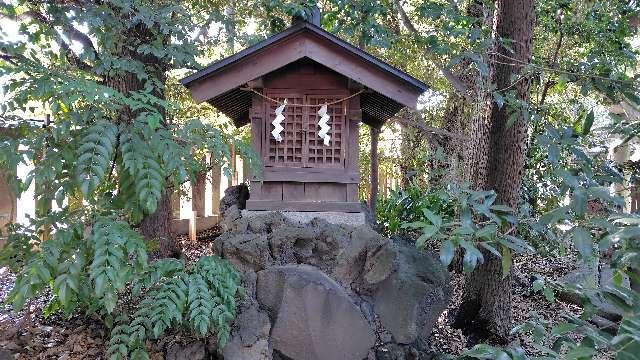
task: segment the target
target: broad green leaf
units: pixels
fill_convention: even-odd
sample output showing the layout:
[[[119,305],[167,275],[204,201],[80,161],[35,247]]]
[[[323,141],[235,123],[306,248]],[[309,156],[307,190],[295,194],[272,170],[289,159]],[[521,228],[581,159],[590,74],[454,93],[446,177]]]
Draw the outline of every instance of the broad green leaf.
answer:
[[[595,353],[595,349],[588,347],[582,346],[578,346],[568,351],[565,356],[565,359],[570,360],[575,360],[587,358],[591,358]]]
[[[582,125],[582,135],[585,136],[589,134],[591,130],[592,124],[593,126],[595,116],[594,111],[595,110],[591,110],[586,116]]]
[[[584,257],[589,257],[593,255],[593,243],[591,235],[589,231],[583,227],[577,226],[572,231],[572,236],[574,245],[580,254]]]
[[[454,257],[455,253],[455,247],[451,241],[447,240],[442,243],[440,250],[440,258],[441,262],[444,266],[448,266],[450,264]]]
[[[578,325],[570,323],[563,322],[552,327],[551,332],[552,335],[557,335],[555,336],[564,335],[573,331],[578,328]]]
[[[501,265],[503,278],[504,278],[509,275],[512,265],[513,261],[512,260],[512,255],[510,249],[504,246],[501,246],[502,254],[501,261]]]

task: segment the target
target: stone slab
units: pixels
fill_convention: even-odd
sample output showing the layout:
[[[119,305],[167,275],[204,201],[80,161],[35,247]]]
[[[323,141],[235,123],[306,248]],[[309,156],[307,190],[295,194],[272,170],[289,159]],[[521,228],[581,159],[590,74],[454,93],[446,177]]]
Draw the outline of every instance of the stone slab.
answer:
[[[280,212],[289,220],[299,224],[305,224],[310,223],[313,219],[318,218],[322,219],[332,224],[353,226],[355,227],[365,225],[366,222],[364,213],[327,212],[309,212],[287,211]],[[268,213],[271,211],[262,211],[242,210],[242,216],[250,218],[250,217],[263,215]]]

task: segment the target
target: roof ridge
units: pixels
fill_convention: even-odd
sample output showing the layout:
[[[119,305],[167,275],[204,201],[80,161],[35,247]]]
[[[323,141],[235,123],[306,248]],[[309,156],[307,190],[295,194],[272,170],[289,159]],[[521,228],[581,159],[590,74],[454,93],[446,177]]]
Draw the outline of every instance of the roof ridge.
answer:
[[[424,92],[428,88],[426,84],[405,72],[393,66],[329,32],[307,21],[300,21],[286,29],[236,53],[220,60],[214,61],[201,70],[180,80],[181,84],[187,86],[191,83],[207,77],[212,74],[238,61],[247,56],[259,51],[280,40],[306,29],[318,36],[322,37],[340,47],[359,57],[365,61],[374,65],[381,70],[401,79],[418,89]]]

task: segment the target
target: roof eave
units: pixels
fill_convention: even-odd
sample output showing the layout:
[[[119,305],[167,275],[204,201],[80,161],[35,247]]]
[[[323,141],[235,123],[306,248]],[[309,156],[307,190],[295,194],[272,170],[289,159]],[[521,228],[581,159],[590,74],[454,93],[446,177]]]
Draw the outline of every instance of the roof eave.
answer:
[[[312,32],[316,35],[322,37],[356,55],[365,61],[374,65],[382,71],[390,74],[401,79],[414,87],[418,92],[422,93],[428,89],[427,85],[421,81],[386,63],[330,33],[308,22],[300,22],[287,29],[264,40],[235,54],[211,64],[205,68],[195,73],[180,80],[181,84],[187,87],[192,83],[201,80],[249,55],[258,51],[282,39],[292,35],[300,31],[308,30]]]

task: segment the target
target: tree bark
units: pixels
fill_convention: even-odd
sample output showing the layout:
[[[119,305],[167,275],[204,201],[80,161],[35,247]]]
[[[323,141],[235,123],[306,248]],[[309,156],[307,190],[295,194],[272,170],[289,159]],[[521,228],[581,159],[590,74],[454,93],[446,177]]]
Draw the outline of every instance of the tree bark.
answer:
[[[473,121],[469,132],[471,136],[464,168],[465,175],[475,189],[484,190],[495,190],[497,196],[496,203],[514,207],[518,205],[525,159],[525,151],[527,136],[527,121],[519,108],[513,108],[506,105],[501,107],[494,102],[492,91],[488,91],[484,96],[482,115]],[[522,101],[528,101],[530,81],[526,78],[521,78],[523,68],[521,64],[530,62],[534,9],[532,0],[497,0],[493,21],[493,59],[501,62],[490,61],[489,82],[495,85],[495,89],[513,88],[516,98]],[[481,337],[494,336],[496,341],[506,340],[511,329],[511,273],[503,278],[500,258],[483,251],[485,262],[477,267],[467,278],[462,300],[456,320],[456,326],[468,329]],[[509,46],[514,52],[503,46],[504,41],[509,41]],[[515,61],[503,61],[506,57],[513,57]],[[513,124],[508,124],[510,117],[515,117]],[[502,63],[516,63],[516,65]]]
[[[140,231],[147,240],[158,243],[158,251],[151,254],[152,257],[178,257],[180,253],[180,246],[171,228],[171,222],[173,215],[172,197],[173,187],[166,186],[160,198],[155,213],[146,215],[139,225]],[[136,51],[137,45],[124,44],[118,56],[139,61],[144,65],[149,76],[162,84],[166,84],[166,73],[169,69],[169,64],[151,54],[141,54]],[[124,71],[103,79],[104,84],[126,95],[136,91],[141,91],[145,89],[145,82],[139,79],[134,72]],[[143,24],[139,24],[134,28],[128,29],[123,38],[133,41],[145,41],[156,38],[155,33],[158,29],[149,29]],[[131,124],[137,116],[137,112],[128,107],[119,110],[117,122],[121,124]],[[156,87],[151,94],[160,99],[167,98],[163,89]],[[157,109],[163,115],[159,126],[168,126],[168,122],[164,108]],[[168,43],[170,39],[165,37],[164,42]],[[121,14],[126,17],[130,15]]]
[[[165,189],[160,198],[157,205],[157,209],[155,213],[144,217],[139,226],[140,231],[142,235],[153,243],[151,257],[156,258],[179,257],[181,253],[181,245],[176,240],[171,227],[172,219],[172,210],[171,191]]]
[[[443,174],[429,180],[434,185],[455,181],[459,181],[462,177],[462,168],[464,164],[464,152],[465,144],[462,140],[473,117],[477,115],[477,100],[481,94],[477,82],[481,75],[474,69],[473,62],[466,57],[452,70],[467,91],[466,95],[455,91],[449,96],[442,124],[442,129],[448,132],[460,135],[460,137],[442,137],[437,146],[442,148],[447,160],[446,164],[433,163],[435,172]],[[473,19],[472,23],[474,28],[480,29],[484,26],[491,26],[492,17],[485,17],[485,6],[482,0],[472,0],[465,11],[467,16]]]

